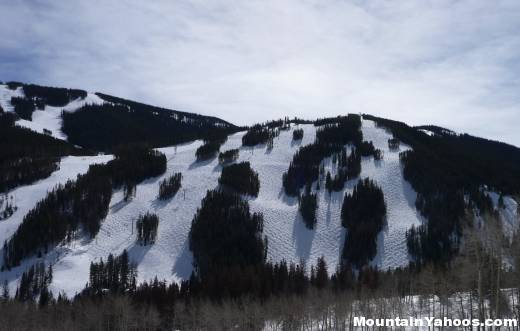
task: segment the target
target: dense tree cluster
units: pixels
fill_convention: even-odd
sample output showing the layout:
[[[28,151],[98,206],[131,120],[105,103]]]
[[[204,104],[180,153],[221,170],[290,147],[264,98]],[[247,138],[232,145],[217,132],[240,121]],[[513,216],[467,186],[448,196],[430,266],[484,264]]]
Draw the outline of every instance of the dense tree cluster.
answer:
[[[137,112],[147,111],[158,116],[166,115],[173,118],[190,125],[194,128],[202,129],[197,137],[202,139],[214,136],[223,136],[217,132],[223,131],[227,133],[239,131],[241,129],[230,123],[215,117],[167,109],[149,105],[109,95],[101,93],[96,93],[100,98],[108,102],[124,105]]]
[[[23,83],[19,82],[11,81],[10,82],[6,82],[6,85],[8,89],[12,90],[16,90],[18,88],[23,86]]]
[[[83,155],[88,154],[88,151],[78,149],[66,142],[52,137],[40,134],[25,128],[14,125],[15,116],[11,113],[0,114],[0,192],[4,192],[17,186],[29,184],[37,180],[48,177],[52,172],[58,169],[60,157],[71,154],[76,155]]]
[[[136,287],[137,268],[130,260],[127,252],[125,249],[121,255],[114,257],[111,253],[105,262],[102,258],[99,262],[90,262],[89,281],[83,295],[89,294],[94,295],[103,293],[104,291],[108,291],[111,293],[124,293],[130,291],[134,291]]]
[[[357,147],[357,151],[361,156],[365,157],[372,156],[377,160],[381,160],[383,156],[382,152],[380,149],[376,149],[374,146],[372,141],[362,141]]]
[[[221,274],[226,268],[237,268],[264,264],[267,250],[267,241],[262,238],[263,224],[263,215],[250,212],[248,202],[242,199],[239,195],[219,190],[208,191],[193,219],[189,237],[190,241],[190,249],[193,253],[196,273],[198,277],[203,280],[213,274]]]
[[[160,182],[159,187],[159,193],[158,198],[162,200],[170,199],[171,198],[175,196],[178,191],[181,187],[182,174],[180,173],[174,173],[169,177]]]
[[[258,173],[253,170],[249,162],[240,162],[242,163],[233,164],[225,166],[222,170],[221,175],[219,179],[219,184],[233,189],[239,193],[246,194],[257,197],[259,192],[260,186],[260,182],[258,177]]]
[[[440,128],[432,128],[437,134],[430,136],[403,123],[365,115],[369,119],[374,120],[377,124],[390,130],[396,142],[401,141],[412,147],[412,150],[401,152],[400,157],[404,167],[404,178],[410,182],[417,194],[416,206],[427,219],[428,223],[418,228],[411,229],[408,233],[408,247],[418,262],[424,263],[430,261],[443,264],[447,263],[459,249],[459,243],[463,228],[462,222],[468,209],[471,210],[473,205],[482,211],[489,209],[489,201],[482,195],[481,188],[485,184],[490,190],[513,195],[520,193],[520,149],[506,144],[475,137],[465,134],[457,135],[448,130]],[[470,197],[468,202],[464,197]]]
[[[270,129],[289,130],[290,128],[290,124],[292,121],[287,117],[286,117],[283,119],[274,120],[263,123],[265,124],[260,124]]]
[[[325,184],[326,189],[330,192],[333,191],[341,191],[344,187],[344,183],[348,180],[358,177],[361,172],[361,155],[357,151],[357,149],[352,149],[351,153],[347,157],[347,152],[343,148],[341,152],[333,155],[333,163],[337,163],[337,169],[336,173],[333,178],[330,173],[331,172],[327,172]]]
[[[34,101],[23,97],[12,97],[11,99],[11,103],[14,108],[14,112],[22,119],[30,121],[32,120],[32,114],[36,109],[36,107]]]
[[[278,128],[270,128],[270,127],[257,124],[248,129],[248,131],[243,135],[242,140],[242,146],[254,146],[260,144],[266,144],[280,134]]]
[[[197,148],[196,153],[195,153],[197,161],[202,161],[211,159],[215,158],[218,154],[221,146],[221,143],[217,141],[208,141],[204,143],[204,144]]]
[[[83,99],[87,96],[87,92],[83,90],[51,87],[48,87],[31,84],[24,84],[23,89],[25,97],[31,100],[38,100],[44,104],[56,107],[62,107],[66,105],[70,102],[74,100],[79,98]]]
[[[339,144],[343,145],[351,143],[357,146],[362,142],[363,135],[361,129],[361,119],[360,115],[350,114],[349,115],[336,118],[334,122],[324,124],[320,124],[316,131],[316,139],[319,144]],[[315,123],[321,123],[319,120]]]
[[[157,215],[152,213],[148,213],[139,216],[136,222],[137,240],[139,244],[145,246],[150,244],[154,244],[157,236],[158,225],[159,223],[159,219]]]
[[[303,329],[354,330],[353,316],[394,319],[395,314],[407,316],[434,316],[439,319],[455,319],[461,316],[482,321],[493,316],[518,319],[519,313],[512,304],[520,298],[518,290],[518,273],[506,269],[496,257],[480,246],[479,254],[469,254],[458,260],[452,269],[435,268],[430,265],[421,268],[409,267],[381,271],[373,267],[364,267],[354,273],[348,266],[344,266],[328,278],[325,260],[321,257],[308,276],[303,265],[289,265],[283,261],[275,265],[266,264],[264,268],[250,269],[215,277],[215,283],[199,283],[194,277],[179,284],[154,279],[123,291],[106,287],[97,292],[86,290],[71,301],[60,294],[56,300],[50,300],[47,305],[38,306],[29,302],[22,303],[5,297],[0,300],[0,323],[5,329],[44,330],[96,330],[100,329],[173,330],[237,329],[244,330],[278,329],[282,327],[291,330]],[[239,293],[226,291],[230,282],[245,291]],[[244,275],[252,275],[245,282]]]
[[[399,149],[400,145],[400,141],[399,140],[395,138],[390,138],[392,139],[388,139],[388,145],[390,150],[394,150],[394,151]]]
[[[46,104],[47,105],[58,107],[62,107],[74,100],[80,98],[85,98],[88,92],[81,90],[63,88],[47,87],[31,84],[11,83],[8,87],[15,89],[20,86],[22,86],[25,97],[12,97],[11,100],[14,110],[20,118],[31,121],[32,119],[32,113],[37,109],[43,110]]]
[[[293,140],[302,140],[304,135],[304,133],[303,129],[299,128],[301,129],[295,129],[293,132]]]
[[[239,149],[231,149],[224,152],[219,153],[218,159],[220,164],[224,164],[233,162],[237,160],[239,156]]]
[[[349,263],[357,267],[365,265],[374,258],[377,252],[377,237],[379,233],[383,228],[386,217],[386,205],[382,190],[371,180],[367,178],[359,181],[354,188],[353,193],[346,194],[342,205],[341,214],[342,224],[347,230],[347,235],[345,241],[343,252],[343,258]]]
[[[110,177],[115,188],[121,187],[127,183],[135,185],[150,177],[156,177],[166,172],[167,162],[166,156],[160,152],[149,148],[144,145],[132,145],[121,146],[114,151],[115,158],[111,161],[107,163],[107,166],[102,168]]]
[[[59,185],[54,189],[30,211],[25,215],[22,223],[14,234],[4,245],[4,267],[8,268],[18,265],[22,259],[33,254],[47,253],[50,248],[64,239],[70,240],[80,224],[90,236],[94,236],[99,229],[101,220],[107,215],[112,189],[109,177],[95,175],[90,169],[87,174],[78,176],[77,181],[69,181],[63,185]]]
[[[23,272],[15,295],[15,299],[24,302],[28,301],[33,302],[38,298],[40,298],[40,302],[44,304],[50,300],[51,295],[48,288],[52,281],[53,272],[51,266],[46,268],[44,263],[40,261],[31,266],[27,271]]]
[[[319,178],[320,166],[323,159],[341,150],[343,146],[339,145],[324,145],[316,143],[314,143],[300,147],[293,157],[288,169],[283,175],[282,180],[285,193],[292,196],[299,196],[299,190],[306,185],[306,183],[315,181]]]
[[[315,122],[320,124],[316,134],[316,142],[302,147],[295,153],[287,171],[282,175],[283,186],[286,194],[293,196],[298,196],[300,190],[306,183],[316,181],[319,177],[321,161],[325,158],[331,156],[344,150],[344,145],[350,143],[357,145],[362,141],[361,120],[358,115],[347,115],[349,116],[335,118],[331,121],[327,120],[319,120]]]
[[[7,193],[2,197],[0,197],[0,220],[6,219],[10,217],[17,210],[17,206],[14,203],[12,194],[10,197]]]
[[[118,150],[115,159],[104,165],[91,165],[87,173],[78,176],[76,181],[69,181],[63,185],[59,185],[53,190],[30,211],[25,216],[22,223],[12,237],[4,245],[4,268],[8,268],[18,265],[22,259],[34,254],[46,253],[53,246],[65,240],[71,240],[77,230],[82,229],[91,237],[95,236],[99,230],[102,221],[106,216],[111,198],[113,187],[119,187],[128,183],[138,183],[147,178],[160,175],[166,170],[166,159],[163,153],[135,146]]]
[[[226,134],[238,130],[238,128],[228,123],[209,117],[173,111],[141,104],[125,100],[126,104],[116,103],[118,104],[86,105],[75,111],[63,113],[63,126],[62,130],[68,137],[69,141],[77,145],[101,151],[111,151],[117,146],[130,143],[145,143],[153,147],[169,146],[210,136],[215,135],[214,131],[221,131]]]
[[[303,193],[299,197],[299,210],[302,216],[303,220],[305,224],[308,229],[314,229],[317,221],[316,215],[316,211],[318,207],[317,195],[311,191],[311,187],[310,183],[308,183]]]

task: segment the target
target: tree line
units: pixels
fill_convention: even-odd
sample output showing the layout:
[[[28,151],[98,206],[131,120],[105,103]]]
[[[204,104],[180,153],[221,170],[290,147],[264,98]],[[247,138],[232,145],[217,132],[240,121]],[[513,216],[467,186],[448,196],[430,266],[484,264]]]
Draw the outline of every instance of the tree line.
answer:
[[[335,272],[329,273],[325,260],[321,257],[309,270],[303,265],[283,261],[225,270],[221,273],[215,272],[205,283],[195,276],[178,283],[155,279],[135,285],[136,271],[121,271],[132,269],[132,261],[122,262],[121,257],[114,258],[111,268],[104,259],[102,267],[92,268],[86,290],[71,300],[62,295],[53,296],[44,304],[21,303],[4,294],[0,300],[0,322],[8,328],[21,327],[55,330],[79,329],[85,327],[96,330],[111,324],[114,328],[171,329],[213,329],[217,328],[264,329],[332,329],[340,327],[353,331],[352,316],[364,316],[368,318],[422,317],[427,316],[455,319],[519,318],[519,312],[515,307],[520,301],[519,242],[516,237],[511,241],[504,239],[499,219],[488,219],[481,228],[467,229],[462,253],[455,258],[449,269],[431,263],[417,264],[384,271],[366,265],[355,271],[345,262]],[[500,263],[507,256],[513,268]]]
[[[63,124],[62,131],[67,135],[70,142],[74,144],[100,151],[111,151],[117,146],[132,143],[145,143],[153,147],[160,147],[169,146],[212,136],[215,131],[225,134],[236,131],[237,127],[231,125],[219,127],[215,126],[219,122],[215,119],[208,119],[198,116],[191,117],[168,110],[131,102],[127,104],[118,104],[86,105],[73,112],[62,112]]]
[[[38,100],[43,103],[50,106],[57,107],[63,107],[72,101],[76,99],[83,99],[87,96],[87,92],[83,90],[75,89],[62,88],[41,86],[33,84],[23,84],[23,91],[26,98],[32,100]]]

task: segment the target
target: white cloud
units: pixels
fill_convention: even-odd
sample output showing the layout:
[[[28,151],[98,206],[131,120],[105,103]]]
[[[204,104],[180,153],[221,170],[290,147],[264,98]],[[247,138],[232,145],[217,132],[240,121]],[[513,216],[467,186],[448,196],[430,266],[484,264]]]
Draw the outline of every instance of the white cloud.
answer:
[[[48,1],[2,1],[0,12],[8,13],[0,22],[0,79],[21,80],[53,85],[77,87],[109,93],[167,107],[214,115],[242,125],[287,115],[311,118],[355,112],[365,112],[417,124],[431,123],[520,145],[520,81],[520,4],[517,0],[503,1],[472,0],[450,1],[298,1],[284,0],[230,2],[226,1]]]

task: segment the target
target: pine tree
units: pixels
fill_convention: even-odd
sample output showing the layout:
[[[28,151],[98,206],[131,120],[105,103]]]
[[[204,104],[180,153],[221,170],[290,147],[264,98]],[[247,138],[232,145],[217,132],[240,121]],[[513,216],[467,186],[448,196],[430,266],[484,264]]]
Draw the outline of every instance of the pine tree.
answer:
[[[2,299],[4,302],[8,301],[10,296],[9,295],[9,288],[7,280],[4,280],[2,287]]]
[[[316,272],[315,281],[315,285],[318,289],[322,289],[326,287],[328,283],[329,278],[328,275],[326,262],[323,255],[317,260]]]

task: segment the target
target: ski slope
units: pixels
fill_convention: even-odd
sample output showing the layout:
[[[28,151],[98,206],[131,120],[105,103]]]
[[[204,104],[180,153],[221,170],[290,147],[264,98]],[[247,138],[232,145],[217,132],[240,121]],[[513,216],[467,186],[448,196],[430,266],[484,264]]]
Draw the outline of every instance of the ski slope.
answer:
[[[6,219],[0,221],[0,243],[2,244],[12,236],[22,222],[24,216],[58,184],[63,184],[69,180],[75,180],[78,174],[85,173],[88,169],[89,165],[97,163],[105,163],[113,158],[109,155],[101,155],[97,156],[70,156],[62,158],[58,170],[54,172],[48,177],[30,185],[22,186],[12,190],[7,194],[10,200],[12,196],[13,203],[17,208],[13,215]],[[11,270],[10,272],[0,272],[0,282],[9,281],[11,293],[13,293],[17,286],[17,280],[25,269],[31,266],[35,262],[34,258],[26,261],[20,266]],[[52,259],[54,254],[50,254],[46,259]]]
[[[363,139],[371,142],[385,153],[382,161],[376,161],[371,157],[363,158],[361,176],[346,183],[343,191],[328,193],[324,188],[324,182],[320,184],[322,189],[317,192],[319,200],[316,229],[312,230],[306,228],[298,211],[297,198],[286,196],[282,186],[282,176],[299,147],[314,142],[316,129],[313,125],[299,125],[304,131],[303,141],[292,142],[292,130],[281,132],[274,142],[274,148],[269,151],[264,144],[253,147],[241,147],[242,132],[230,136],[220,151],[237,148],[241,151],[237,162],[250,161],[253,169],[258,172],[261,185],[258,197],[248,197],[252,212],[261,212],[264,216],[264,234],[268,239],[268,259],[272,261],[305,262],[308,268],[321,256],[325,258],[330,273],[334,272],[340,259],[346,231],[341,225],[340,212],[344,194],[352,191],[359,178],[371,177],[382,188],[387,206],[387,225],[378,237],[378,252],[372,264],[384,269],[407,265],[409,260],[404,233],[413,225],[420,225],[424,220],[415,208],[416,193],[403,178],[398,152],[409,148],[402,144],[400,151],[390,151],[387,142],[391,135],[370,121],[362,120]],[[203,142],[197,141],[191,143],[158,149],[166,155],[168,161],[166,174],[147,180],[137,186],[136,195],[131,201],[124,202],[122,190],[113,192],[108,215],[102,224],[100,231],[94,239],[78,238],[66,246],[58,247],[44,258],[53,265],[54,274],[51,289],[55,294],[62,291],[71,296],[83,289],[88,280],[90,261],[104,259],[111,253],[117,256],[126,248],[132,261],[137,264],[139,282],[157,277],[169,281],[177,281],[188,278],[192,271],[192,255],[189,249],[189,233],[193,217],[207,191],[217,187],[221,169],[217,159],[201,162],[195,162],[195,151]],[[110,156],[100,156],[90,159],[65,158],[62,162],[61,169],[50,177],[34,185],[19,188],[16,192],[19,209],[13,217],[0,223],[1,240],[5,240],[13,233],[24,215],[56,182],[65,180],[86,169],[90,162],[107,162]],[[158,236],[154,245],[140,246],[136,244],[135,223],[138,216],[147,212],[156,213],[159,217]],[[163,201],[157,199],[159,181],[176,172],[182,172],[182,189],[171,200]],[[33,257],[9,273],[0,273],[0,280],[9,279],[13,289],[22,271],[35,262]],[[516,213],[507,220],[517,228],[516,202],[508,197],[504,214],[510,211]],[[324,160],[325,169],[334,174],[335,168],[330,157]]]
[[[106,101],[103,100],[95,94],[89,92],[86,97],[82,99],[80,98],[72,101],[63,107],[55,107],[46,105],[42,111],[37,109],[33,112],[31,121],[20,119],[16,121],[16,125],[28,128],[39,133],[44,133],[44,129],[51,131],[50,135],[58,139],[66,140],[67,138],[65,134],[61,131],[62,123],[62,119],[61,115],[62,111],[72,112],[87,104],[102,104]],[[23,97],[24,95],[22,86],[14,90],[7,89],[7,85],[0,84],[0,104],[6,112],[14,111],[14,107],[10,104],[11,97]]]
[[[166,173],[160,177],[149,179],[137,186],[136,195],[130,202],[124,202],[122,190],[113,193],[108,216],[104,221],[98,234],[93,240],[79,238],[66,247],[60,247],[46,258],[53,264],[54,274],[51,288],[55,294],[62,290],[70,297],[83,288],[88,280],[89,266],[91,261],[107,257],[109,253],[120,254],[124,249],[128,250],[131,260],[137,264],[139,282],[156,277],[170,281],[177,281],[189,277],[192,270],[192,255],[189,249],[188,237],[192,219],[206,191],[217,187],[221,168],[216,159],[204,162],[195,162],[195,152],[202,142],[196,141],[188,144],[158,149],[167,155],[168,163]],[[258,173],[261,185],[258,198],[248,197],[252,211],[264,214],[264,234],[268,239],[268,260],[275,261],[305,262],[308,267],[323,255],[332,273],[340,260],[346,230],[341,225],[340,212],[344,194],[352,190],[358,179],[347,182],[343,191],[330,194],[323,189],[318,192],[319,201],[318,220],[315,230],[306,229],[298,210],[297,198],[285,196],[282,185],[282,175],[298,148],[314,141],[316,128],[312,125],[302,125],[304,133],[303,141],[292,142],[292,130],[283,132],[274,140],[274,147],[270,152],[263,144],[252,148],[241,147],[242,133],[232,134],[220,150],[240,148],[239,161],[249,161]],[[388,226],[380,236],[378,244],[378,255],[373,263],[383,268],[405,265],[408,261],[404,233],[413,224],[419,224],[421,220],[414,207],[415,193],[403,179],[397,153],[388,151],[387,142],[389,136],[384,130],[377,128],[369,121],[363,121],[363,132],[366,140],[372,140],[376,147],[385,151],[385,159],[376,163],[371,157],[363,159],[361,177],[371,176],[383,188],[388,207]],[[134,226],[138,215],[149,211],[156,213],[160,219],[157,241],[153,246],[136,246]],[[167,201],[161,201],[157,199],[159,181],[175,172],[183,173],[182,188],[175,197]],[[330,158],[324,160],[326,169],[334,173],[335,169]]]

